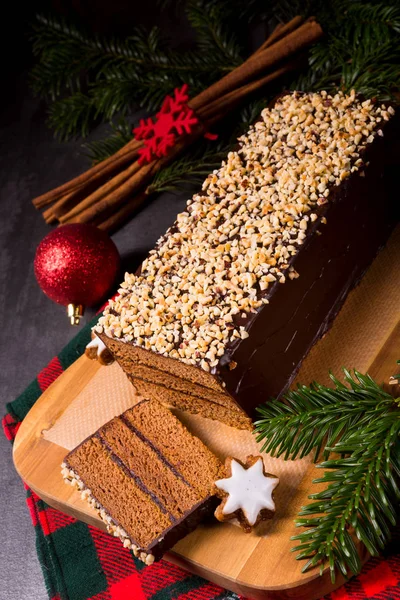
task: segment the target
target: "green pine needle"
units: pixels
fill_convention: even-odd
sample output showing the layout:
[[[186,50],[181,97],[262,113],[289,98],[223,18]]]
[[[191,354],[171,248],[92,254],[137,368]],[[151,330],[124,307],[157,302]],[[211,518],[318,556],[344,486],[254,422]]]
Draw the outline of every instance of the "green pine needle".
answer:
[[[95,122],[97,111],[92,99],[81,92],[78,91],[67,97],[57,100],[49,106],[48,117],[48,122],[51,128],[53,128],[58,138],[62,140],[66,140],[80,132],[82,136],[88,135],[92,124]]]
[[[232,70],[242,62],[241,51],[236,39],[233,31],[228,31],[224,23],[224,19],[226,15],[224,2],[220,0],[189,0],[187,3],[187,15],[190,23],[197,34],[198,46],[201,51],[215,55],[220,57],[221,62],[226,62],[226,70]]]
[[[226,157],[227,152],[229,148],[225,147],[219,151],[211,147],[206,151],[183,157],[157,173],[152,182],[147,189],[148,193],[174,192],[186,190],[190,187],[200,185],[209,174],[215,169],[219,168],[222,160]]]
[[[302,385],[286,394],[283,402],[275,399],[257,409],[262,418],[255,423],[258,442],[264,441],[262,449],[274,456],[284,456],[285,460],[300,458],[314,450],[314,462],[322,453],[324,460],[316,466],[325,470],[323,476],[312,483],[325,484],[323,491],[308,496],[312,502],[301,509],[296,525],[307,529],[291,539],[301,542],[292,550],[299,552],[297,559],[308,559],[302,571],[317,566],[322,570],[328,564],[333,582],[338,569],[345,577],[361,572],[361,561],[354,541],[357,537],[371,555],[377,555],[390,539],[390,526],[396,525],[396,508],[400,499],[400,412],[396,400],[368,375],[344,370],[345,384],[332,376],[333,388],[314,383],[309,386]]]
[[[400,86],[400,7],[390,5],[390,3],[367,3],[356,1],[350,3],[346,0],[332,0],[324,4],[319,17],[326,35],[323,39],[311,48],[309,56],[309,68],[292,82],[292,89],[300,89],[304,91],[325,89],[329,91],[341,90],[347,92],[354,88],[357,92],[367,97],[375,97],[382,100],[391,99]]]
[[[116,153],[119,150],[133,138],[132,127],[127,121],[121,118],[116,125],[112,125],[112,133],[106,138],[89,142],[83,145],[86,151],[85,153],[91,160],[92,164],[96,164],[102,161]]]
[[[277,457],[284,455],[284,460],[302,458],[314,450],[314,462],[317,461],[324,447],[324,459],[329,456],[329,448],[350,430],[357,426],[363,426],[373,417],[381,417],[391,410],[393,405],[393,397],[387,393],[369,376],[357,372],[353,375],[344,369],[346,385],[342,383],[334,376],[330,375],[335,387],[331,388],[314,382],[310,386],[300,385],[294,390],[290,390],[285,396],[285,403],[275,399],[259,408],[258,411],[262,419],[255,422],[257,434],[257,442],[264,442],[261,450]]]
[[[233,37],[221,23],[218,7],[204,5],[200,11],[200,2],[192,2],[191,7],[193,24],[201,34],[200,41],[193,51],[184,52],[172,51],[163,40],[158,27],[153,27],[149,32],[138,26],[127,39],[108,38],[96,36],[59,18],[39,15],[33,27],[33,50],[38,60],[31,73],[31,82],[33,89],[38,95],[51,98],[49,124],[63,140],[78,133],[84,136],[98,120],[109,121],[118,113],[125,113],[138,106],[153,111],[158,109],[164,97],[176,87],[188,82],[192,94],[196,94],[227,72],[233,69],[241,60]],[[211,52],[211,41],[215,44]]]

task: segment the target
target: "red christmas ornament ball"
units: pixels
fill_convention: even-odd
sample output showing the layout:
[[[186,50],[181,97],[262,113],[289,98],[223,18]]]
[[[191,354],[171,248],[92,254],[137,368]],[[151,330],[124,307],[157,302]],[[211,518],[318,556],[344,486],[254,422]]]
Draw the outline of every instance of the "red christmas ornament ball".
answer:
[[[96,305],[103,300],[115,281],[119,270],[120,262],[120,257],[116,246],[106,233],[92,225],[84,224],[72,224],[59,227],[51,232],[42,240],[37,249],[34,261],[34,272],[40,287],[47,296],[57,303],[64,305],[70,304],[88,306]]]

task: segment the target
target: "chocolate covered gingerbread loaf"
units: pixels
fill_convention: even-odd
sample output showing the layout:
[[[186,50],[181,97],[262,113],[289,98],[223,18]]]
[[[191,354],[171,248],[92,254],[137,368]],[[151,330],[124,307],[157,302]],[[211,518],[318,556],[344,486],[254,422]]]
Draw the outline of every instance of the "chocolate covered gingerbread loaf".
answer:
[[[195,194],[174,224],[159,241],[136,274],[127,274],[116,299],[110,303],[95,330],[142,394],[241,428],[248,427],[256,406],[271,396],[279,396],[288,388],[309,349],[327,330],[349,291],[359,280],[387,238],[393,225],[390,207],[391,196],[385,174],[388,153],[397,128],[394,108],[358,98],[355,94],[294,93],[279,97],[273,106],[264,110],[259,121],[239,141],[239,146],[204,182],[201,193]]]
[[[191,434],[169,410],[156,401],[144,400],[106,424],[67,455],[62,466],[62,473],[65,481],[78,487],[83,498],[95,508],[110,532],[114,534],[144,562],[150,564],[158,559],[180,539],[195,528],[204,518],[212,513],[217,503],[213,490],[214,482],[223,474],[222,464],[202,442]]]

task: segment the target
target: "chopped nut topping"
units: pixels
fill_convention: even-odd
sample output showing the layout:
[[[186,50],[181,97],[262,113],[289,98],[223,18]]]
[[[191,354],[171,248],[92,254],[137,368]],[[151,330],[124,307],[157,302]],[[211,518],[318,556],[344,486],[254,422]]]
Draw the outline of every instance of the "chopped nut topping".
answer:
[[[143,264],[140,275],[126,274],[117,298],[111,302],[94,330],[189,364],[196,365],[209,372],[216,368],[229,343],[238,343],[249,336],[246,326],[247,317],[267,304],[272,286],[300,277],[291,263],[305,240],[310,224],[318,221],[325,222],[324,215],[331,190],[357,170],[363,171],[366,166],[360,156],[361,151],[377,137],[382,135],[382,125],[394,112],[392,108],[382,107],[368,100],[360,103],[353,91],[350,95],[338,94],[330,97],[326,92],[305,94],[295,93],[281,97],[273,107],[263,110],[260,121],[239,139],[239,150],[230,152],[219,169],[210,174],[202,185],[202,194],[195,194],[187,204],[187,210],[178,215],[176,222],[159,241]]]

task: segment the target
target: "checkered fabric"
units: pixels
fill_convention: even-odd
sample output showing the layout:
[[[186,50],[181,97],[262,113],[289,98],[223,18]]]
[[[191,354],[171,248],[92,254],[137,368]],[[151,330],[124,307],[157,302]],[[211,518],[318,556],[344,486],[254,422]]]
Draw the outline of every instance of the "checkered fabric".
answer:
[[[246,599],[164,561],[146,567],[114,537],[74,519],[49,506],[26,486],[27,502],[36,535],[37,554],[41,565],[49,598],[53,600],[233,600]],[[365,566],[361,574],[328,596],[326,600],[400,600],[400,561],[398,538],[386,550],[385,557],[371,559]],[[7,413],[3,419],[3,426],[6,437],[12,442],[22,420],[39,396],[61,373],[81,355],[90,339],[90,330],[95,320],[85,327],[47,366],[15,401],[7,405]]]

